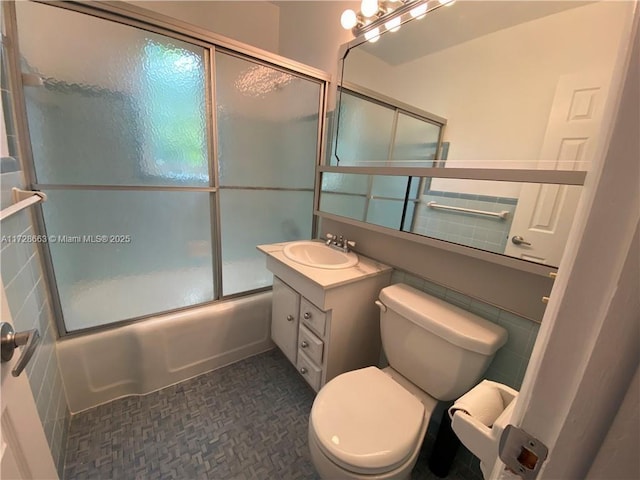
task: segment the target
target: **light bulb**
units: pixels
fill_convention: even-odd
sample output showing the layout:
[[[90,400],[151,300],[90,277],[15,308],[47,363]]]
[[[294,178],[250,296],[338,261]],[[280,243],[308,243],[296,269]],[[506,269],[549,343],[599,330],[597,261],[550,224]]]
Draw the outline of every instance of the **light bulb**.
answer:
[[[341,24],[344,29],[349,30],[357,25],[357,17],[355,12],[351,9],[347,9],[342,13],[341,18]]]
[[[410,10],[410,15],[414,18],[419,19],[423,18],[426,14],[427,10],[427,5],[426,3],[418,6]]]
[[[373,43],[377,42],[380,37],[380,31],[378,27],[366,32],[364,35],[365,39],[370,42]]]
[[[363,16],[367,17],[371,17],[377,14],[379,9],[378,0],[362,0],[360,9]]]
[[[455,2],[455,0],[439,0],[440,4],[446,6],[450,6],[454,4]]]
[[[395,17],[385,22],[385,28],[391,32],[395,32],[399,30],[401,26],[401,21],[400,17]]]

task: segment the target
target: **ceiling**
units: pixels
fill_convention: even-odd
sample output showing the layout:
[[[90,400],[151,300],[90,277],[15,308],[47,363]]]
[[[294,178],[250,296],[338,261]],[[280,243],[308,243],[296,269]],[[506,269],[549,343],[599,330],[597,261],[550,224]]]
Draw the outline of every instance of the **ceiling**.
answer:
[[[386,32],[377,43],[364,43],[360,48],[391,65],[399,65],[487,34],[569,9],[595,2],[584,1],[502,0],[495,1],[473,0],[459,0],[452,5],[439,8],[420,20],[414,20],[404,25],[398,33]]]

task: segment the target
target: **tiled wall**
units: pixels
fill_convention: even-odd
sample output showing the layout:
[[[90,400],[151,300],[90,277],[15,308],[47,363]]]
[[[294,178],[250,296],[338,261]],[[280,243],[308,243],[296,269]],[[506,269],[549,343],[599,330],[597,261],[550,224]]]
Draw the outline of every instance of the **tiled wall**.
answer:
[[[517,201],[513,198],[495,197],[451,192],[429,191],[421,199],[421,203],[418,207],[414,228],[416,233],[497,253],[504,253]],[[432,201],[445,205],[494,212],[509,211],[508,217],[503,220],[499,218],[466,213],[432,209],[426,205]]]
[[[41,261],[36,244],[12,236],[34,235],[31,209],[26,209],[3,221],[0,226],[1,241],[0,246],[0,270],[15,331],[21,331],[37,328],[41,336],[41,342],[25,371],[28,378],[45,434],[60,476],[62,472],[70,416],[64,391],[55,348],[56,337],[54,320],[43,274]],[[0,203],[3,208],[13,203],[11,197],[11,187],[24,188],[22,174],[18,169],[20,163],[9,155],[17,158],[15,133],[10,109],[11,97],[3,74],[1,85],[2,91],[0,135],[2,145],[2,167],[0,175]]]
[[[55,348],[55,327],[50,304],[47,296],[45,282],[37,249],[34,244],[3,241],[0,252],[0,268],[14,327],[18,331],[38,328],[42,338],[34,356],[26,367],[26,372],[51,451],[59,472],[63,463],[66,438],[70,416],[64,391]],[[1,227],[1,233],[4,240],[9,236],[20,235],[25,236],[34,234],[29,212],[23,211],[3,221]],[[4,177],[8,174],[2,174],[2,186],[3,194],[8,183]]]
[[[538,332],[539,324],[524,318],[479,301],[408,273],[394,269],[391,283],[404,283],[437,297],[504,327],[508,332],[509,337],[507,343],[499,350],[484,377],[490,380],[505,384],[517,390],[520,388]],[[482,476],[479,466],[479,460],[469,451],[462,444],[454,461],[454,469],[461,474],[468,480],[481,480]],[[450,404],[440,404],[432,416],[427,435],[433,437],[437,434],[443,411]]]

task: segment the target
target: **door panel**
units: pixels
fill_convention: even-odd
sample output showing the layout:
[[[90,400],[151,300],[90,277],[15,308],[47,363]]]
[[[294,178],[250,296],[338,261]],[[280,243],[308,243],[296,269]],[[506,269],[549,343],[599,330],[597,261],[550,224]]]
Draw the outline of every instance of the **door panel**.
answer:
[[[1,363],[1,391],[0,436],[0,479],[29,479],[33,478],[52,479],[58,478],[55,466],[37,410],[36,405],[24,370],[17,378],[12,376],[11,371],[21,353],[17,350],[10,361]],[[0,280],[2,321],[12,323],[11,314],[9,310],[4,287]]]
[[[600,132],[603,110],[608,90],[608,81],[603,75],[593,74],[577,74],[562,76],[558,83],[540,155],[541,168],[552,168],[560,170],[587,170],[595,152],[597,136]],[[562,256],[582,188],[577,186],[529,184],[523,184],[509,237],[519,236],[532,245],[522,244],[518,245],[509,240],[505,251],[507,255],[554,266],[558,266]]]

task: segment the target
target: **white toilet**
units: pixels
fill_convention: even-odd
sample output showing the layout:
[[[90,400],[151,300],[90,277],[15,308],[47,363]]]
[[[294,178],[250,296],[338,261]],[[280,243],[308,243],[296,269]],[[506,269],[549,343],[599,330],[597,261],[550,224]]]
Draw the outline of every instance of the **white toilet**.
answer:
[[[501,327],[464,310],[403,284],[396,284],[382,289],[379,295],[381,312],[380,324],[383,348],[390,366],[382,370],[370,367],[345,373],[331,380],[319,392],[312,407],[309,424],[309,444],[312,460],[322,479],[408,479],[421,447],[432,412],[438,400],[447,401],[457,398],[475,385],[490,363],[495,353],[507,340],[507,332]]]

